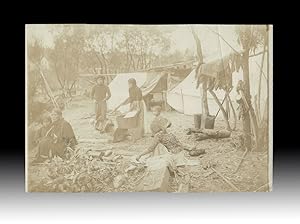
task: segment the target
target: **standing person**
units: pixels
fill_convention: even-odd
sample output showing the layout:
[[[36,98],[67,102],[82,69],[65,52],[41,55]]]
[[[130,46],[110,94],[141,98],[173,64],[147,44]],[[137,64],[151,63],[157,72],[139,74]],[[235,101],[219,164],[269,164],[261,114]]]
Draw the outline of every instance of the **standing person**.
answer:
[[[120,105],[125,105],[130,104],[130,108],[129,111],[138,111],[137,120],[138,118],[137,127],[135,128],[129,129],[129,133],[132,137],[134,142],[139,139],[143,137],[145,132],[144,127],[144,121],[145,103],[143,102],[143,98],[141,89],[137,86],[136,81],[133,77],[128,80],[129,92],[129,98],[122,104]]]
[[[104,120],[106,119],[107,107],[106,101],[111,97],[111,93],[109,88],[108,86],[104,84],[104,77],[102,76],[96,79],[96,85],[93,86],[91,93],[91,98],[94,100],[95,104],[95,114],[96,126],[98,122],[100,120]]]

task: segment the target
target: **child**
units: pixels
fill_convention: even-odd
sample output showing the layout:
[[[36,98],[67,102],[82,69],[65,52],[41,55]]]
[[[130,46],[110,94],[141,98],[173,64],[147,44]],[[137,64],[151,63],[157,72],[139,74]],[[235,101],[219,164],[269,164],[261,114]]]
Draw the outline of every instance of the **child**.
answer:
[[[48,135],[52,128],[52,120],[50,116],[47,116],[43,118],[41,124],[42,122],[42,127],[36,132],[35,139],[35,143],[39,146],[37,147],[38,151],[36,157],[34,161],[35,162],[41,162],[48,158],[48,152],[46,153],[41,149],[40,145],[44,143],[42,142],[50,141],[51,139]]]
[[[45,116],[42,120],[42,127],[36,132],[35,139],[35,143],[38,144],[40,142],[42,138],[46,137],[48,131],[50,130],[52,121],[50,117],[51,116]]]
[[[138,155],[137,155],[136,159],[139,160],[142,156],[154,151],[157,146],[159,143],[165,146],[169,153],[174,154],[178,154],[184,150],[188,150],[190,151],[192,149],[188,149],[181,144],[174,134],[170,133],[167,132],[167,128],[171,127],[171,122],[167,119],[161,116],[161,107],[159,106],[154,106],[152,110],[155,117],[150,126],[151,131],[154,138],[150,146],[144,151]]]

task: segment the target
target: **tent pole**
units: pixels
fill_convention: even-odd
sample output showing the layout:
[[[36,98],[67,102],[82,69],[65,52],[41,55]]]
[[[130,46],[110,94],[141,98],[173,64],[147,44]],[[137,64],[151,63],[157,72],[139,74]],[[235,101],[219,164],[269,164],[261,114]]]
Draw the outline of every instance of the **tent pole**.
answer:
[[[40,69],[39,72],[40,70],[40,75],[41,75],[43,80],[45,84],[46,90],[49,94],[51,100],[55,108],[59,108],[59,107],[56,101],[55,100],[54,96],[48,83],[42,71]]]
[[[234,126],[232,130],[235,130],[236,129],[237,117],[234,107],[229,94],[228,95],[228,99],[233,113],[234,119]]]
[[[182,89],[180,89],[181,93],[182,104],[183,112],[184,114],[184,98],[183,94]]]
[[[205,79],[202,85],[202,109],[201,124],[200,128],[203,129],[205,128],[205,125],[207,117],[209,112],[208,111],[207,92],[207,79],[205,76]]]
[[[260,72],[259,78],[258,93],[258,100],[257,107],[258,105],[257,109],[258,111],[257,118],[258,122],[260,125],[261,119],[261,106],[260,108],[261,100],[261,83],[263,72],[264,62],[266,47],[266,41],[265,41],[263,49],[263,53],[261,61]]]

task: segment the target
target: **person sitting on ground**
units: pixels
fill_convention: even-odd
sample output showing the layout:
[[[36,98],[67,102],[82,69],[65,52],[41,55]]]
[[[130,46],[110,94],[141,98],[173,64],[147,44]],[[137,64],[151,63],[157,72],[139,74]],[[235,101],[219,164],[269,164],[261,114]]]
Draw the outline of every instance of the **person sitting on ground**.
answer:
[[[147,154],[153,152],[159,144],[161,144],[165,146],[169,153],[179,155],[181,156],[177,157],[182,159],[178,160],[177,161],[177,165],[185,165],[184,164],[183,160],[182,162],[183,150],[185,150],[190,151],[194,149],[194,147],[189,147],[183,146],[183,145],[177,138],[174,134],[168,132],[167,129],[168,128],[172,125],[170,121],[167,119],[161,116],[161,107],[159,106],[154,106],[152,110],[155,117],[150,126],[151,132],[152,132],[153,140],[150,146],[145,150],[136,156],[136,160],[139,160],[142,156]]]
[[[41,123],[42,127],[41,127],[37,130],[35,134],[34,139],[35,144],[39,144],[39,143],[47,134],[47,133],[51,127],[51,125],[52,121],[50,116],[44,116],[41,121]]]
[[[54,109],[51,114],[52,123],[51,127],[46,134],[39,143],[38,147],[38,151],[37,158],[34,162],[43,162],[49,158],[51,158],[54,156],[58,156],[65,160],[65,153],[67,148],[70,148],[74,150],[74,146],[78,144],[72,127],[62,116],[62,112],[58,109]]]

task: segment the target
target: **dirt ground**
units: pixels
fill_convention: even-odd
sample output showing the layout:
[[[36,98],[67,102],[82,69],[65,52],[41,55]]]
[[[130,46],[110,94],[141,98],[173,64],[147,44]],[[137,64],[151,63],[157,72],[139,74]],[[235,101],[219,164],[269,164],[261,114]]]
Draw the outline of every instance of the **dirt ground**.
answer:
[[[238,190],[243,192],[250,191],[268,191],[268,156],[267,152],[249,152],[237,171],[235,171],[242,157],[244,152],[241,148],[240,137],[242,133],[241,121],[238,121],[237,130],[233,131],[230,138],[218,139],[220,140],[211,139],[200,141],[195,141],[193,135],[187,135],[186,129],[194,126],[194,120],[192,116],[185,115],[172,111],[161,114],[167,118],[173,123],[169,131],[175,134],[182,143],[195,146],[205,149],[206,153],[197,157],[191,157],[186,153],[186,157],[191,160],[198,160],[200,165],[187,167],[190,175],[189,192],[229,192]],[[72,192],[91,191],[135,191],[133,185],[142,175],[143,170],[141,169],[127,176],[127,185],[123,183],[123,187],[113,187],[112,183],[115,177],[127,167],[129,166],[129,158],[135,155],[149,145],[151,140],[150,134],[133,144],[128,140],[117,143],[111,143],[112,136],[109,134],[101,134],[90,125],[90,121],[93,117],[94,103],[88,99],[80,96],[74,99],[67,107],[63,113],[64,117],[72,126],[79,142],[79,151],[85,152],[89,150],[96,150],[109,149],[116,155],[121,155],[114,163],[107,162],[107,167],[98,168],[94,170],[90,176],[83,178],[88,178],[87,182],[92,182],[98,178],[93,178],[93,174],[99,174],[99,172],[109,172],[106,174],[101,173],[106,179],[98,180],[103,183],[102,187],[94,188],[88,185],[84,186],[79,185],[76,190],[72,188]],[[49,169],[54,166],[65,163],[61,161],[52,162],[48,164],[29,165],[35,153],[35,149],[29,147],[28,156],[28,191],[49,191],[47,187],[43,189],[42,185],[51,182],[51,175],[49,175]],[[215,124],[215,128],[220,130],[225,129],[225,123],[222,119],[222,114],[219,114]],[[69,191],[65,186],[59,187],[55,186],[52,191]],[[175,192],[177,187],[174,177],[171,181],[170,185]],[[151,113],[147,112],[146,120],[148,124],[153,117]],[[65,180],[71,186],[75,182],[64,175]],[[230,183],[226,182],[220,175],[226,178]],[[210,164],[214,169],[213,171],[208,165]],[[110,184],[104,184],[103,182],[110,182]],[[109,117],[114,121],[114,117]],[[85,161],[81,166],[85,166]],[[76,174],[70,173],[71,176]],[[232,183],[235,187],[229,184]]]

